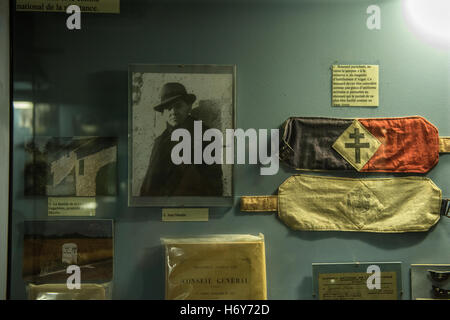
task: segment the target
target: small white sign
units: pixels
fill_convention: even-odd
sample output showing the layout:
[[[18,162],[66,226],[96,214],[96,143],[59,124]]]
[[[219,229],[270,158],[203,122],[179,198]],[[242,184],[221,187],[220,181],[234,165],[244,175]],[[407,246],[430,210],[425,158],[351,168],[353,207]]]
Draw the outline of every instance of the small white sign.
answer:
[[[73,265],[77,264],[77,254],[78,256],[77,249],[77,245],[74,243],[64,243],[62,247],[62,263]]]
[[[173,221],[209,221],[209,208],[162,208],[162,221],[168,222]]]

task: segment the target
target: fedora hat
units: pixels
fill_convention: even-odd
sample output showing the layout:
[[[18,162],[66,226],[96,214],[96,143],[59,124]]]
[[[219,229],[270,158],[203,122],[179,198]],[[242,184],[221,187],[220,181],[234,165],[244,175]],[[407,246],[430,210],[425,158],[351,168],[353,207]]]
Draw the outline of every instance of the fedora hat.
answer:
[[[166,106],[178,99],[183,99],[186,103],[191,104],[196,100],[196,96],[193,94],[188,94],[185,87],[180,83],[176,82],[166,83],[161,90],[161,103],[153,107],[157,111],[162,112]]]

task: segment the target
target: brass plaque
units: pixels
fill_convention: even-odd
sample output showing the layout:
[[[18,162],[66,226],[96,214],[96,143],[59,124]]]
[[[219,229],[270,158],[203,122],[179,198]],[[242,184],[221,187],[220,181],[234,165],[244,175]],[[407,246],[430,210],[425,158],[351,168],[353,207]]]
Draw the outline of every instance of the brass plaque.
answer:
[[[381,289],[369,289],[367,285],[367,280],[371,274],[358,272],[352,273],[325,273],[319,274],[318,280],[319,286],[319,299],[322,300],[397,300],[398,295],[397,288],[397,272],[381,272]]]

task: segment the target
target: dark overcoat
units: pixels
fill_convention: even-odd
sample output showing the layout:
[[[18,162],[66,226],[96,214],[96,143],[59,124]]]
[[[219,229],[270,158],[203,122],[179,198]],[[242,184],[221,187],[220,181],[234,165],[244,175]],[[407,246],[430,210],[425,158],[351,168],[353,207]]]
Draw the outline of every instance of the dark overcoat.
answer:
[[[204,164],[193,164],[194,150],[194,118],[189,116],[183,124],[171,130],[167,128],[155,141],[151,154],[147,171],[141,187],[140,196],[223,196],[222,169],[220,164],[214,164],[210,165]],[[171,141],[171,133],[178,128],[183,128],[189,131],[191,135],[191,164],[185,164],[175,165],[171,159],[171,154],[172,148],[180,141]],[[209,129],[203,125],[203,132]],[[205,143],[202,143],[202,153],[204,148]]]

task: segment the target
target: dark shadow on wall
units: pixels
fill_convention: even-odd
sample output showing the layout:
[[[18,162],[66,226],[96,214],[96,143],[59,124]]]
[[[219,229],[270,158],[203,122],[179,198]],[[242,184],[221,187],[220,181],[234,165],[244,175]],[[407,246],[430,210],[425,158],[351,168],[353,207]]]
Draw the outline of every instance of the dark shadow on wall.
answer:
[[[394,233],[382,233],[360,232],[336,231],[305,231],[289,229],[288,237],[295,237],[305,241],[315,241],[328,239],[349,240],[359,240],[371,245],[372,246],[387,250],[393,250],[401,248],[406,248],[413,247],[426,239],[429,233],[433,232],[434,226],[429,231],[425,232]],[[281,219],[279,223],[282,223]]]

